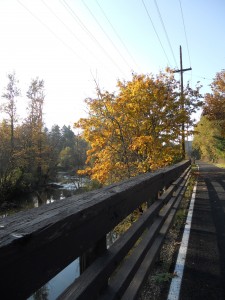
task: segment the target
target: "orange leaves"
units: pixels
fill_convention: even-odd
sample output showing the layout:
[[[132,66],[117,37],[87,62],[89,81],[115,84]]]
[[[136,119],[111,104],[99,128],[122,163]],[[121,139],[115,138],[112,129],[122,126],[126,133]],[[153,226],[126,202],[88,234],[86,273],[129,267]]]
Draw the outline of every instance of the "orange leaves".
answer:
[[[132,150],[136,151],[140,154],[144,152],[146,148],[150,148],[153,141],[153,138],[150,136],[138,136],[140,137],[135,137],[133,138],[131,143],[129,147]]]
[[[203,115],[201,119],[196,128],[193,145],[196,150],[200,152],[201,156],[214,161],[225,156],[224,151],[225,125],[225,70],[221,70],[223,71],[217,73],[211,85],[212,92],[205,94],[205,103],[203,109]]]
[[[105,185],[114,182],[145,172],[159,168],[169,164],[179,157],[180,150],[176,143],[180,138],[181,126],[182,120],[188,116],[181,109],[180,99],[177,90],[178,84],[175,80],[172,73],[161,73],[157,76],[149,75],[140,75],[134,74],[131,81],[118,81],[117,85],[118,89],[117,94],[111,94],[108,92],[102,92],[97,86],[97,97],[93,99],[89,98],[85,100],[89,110],[89,117],[85,119],[80,119],[76,126],[83,130],[83,137],[89,142],[90,148],[87,153],[87,168],[84,172]]]
[[[212,91],[211,95],[209,93],[205,95],[205,104],[203,110],[203,115],[204,115],[210,120],[216,121],[220,126],[221,130],[220,131],[220,135],[225,138],[225,70],[220,71],[222,72],[217,73],[211,85]]]
[[[204,109],[204,115],[206,115],[209,119],[214,120],[225,120],[225,95],[223,96],[216,94],[206,94],[205,97],[205,101],[206,103]]]

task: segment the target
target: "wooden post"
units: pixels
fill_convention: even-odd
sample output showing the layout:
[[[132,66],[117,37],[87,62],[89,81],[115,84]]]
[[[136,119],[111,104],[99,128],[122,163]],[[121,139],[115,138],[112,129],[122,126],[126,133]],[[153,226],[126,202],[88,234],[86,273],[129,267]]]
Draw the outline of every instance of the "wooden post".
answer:
[[[173,73],[177,73],[178,72],[180,73],[181,83],[181,93],[180,95],[182,108],[181,108],[184,113],[184,103],[183,86],[183,72],[186,71],[192,70],[192,68],[183,69],[182,58],[182,48],[180,45],[180,70],[174,70]],[[185,159],[185,126],[184,121],[182,121],[181,130],[181,138],[182,140],[181,144],[182,152],[182,158]]]
[[[105,236],[100,240],[92,247],[85,252],[80,258],[80,274],[82,274],[93,262],[107,250],[106,240],[106,236]]]
[[[92,247],[85,252],[80,258],[80,275],[95,261],[98,257],[104,254],[107,249],[107,240],[105,235],[101,240],[100,240]],[[107,287],[108,283],[108,280],[105,280],[105,282],[102,282],[102,288],[101,288],[99,293],[103,292]],[[93,295],[93,299],[97,300],[98,299],[98,295]]]

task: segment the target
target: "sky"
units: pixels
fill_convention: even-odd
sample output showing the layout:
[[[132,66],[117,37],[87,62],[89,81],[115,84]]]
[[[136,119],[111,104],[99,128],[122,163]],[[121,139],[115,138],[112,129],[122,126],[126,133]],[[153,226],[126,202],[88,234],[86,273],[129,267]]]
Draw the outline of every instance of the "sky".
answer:
[[[95,81],[102,90],[115,91],[117,80],[131,80],[132,72],[147,74],[151,73],[156,74],[168,66],[173,69],[180,69],[180,58],[179,47],[182,46],[183,62],[183,68],[191,67],[192,71],[184,72],[184,85],[189,81],[193,88],[199,80],[203,86],[202,93],[210,92],[209,86],[216,74],[225,68],[225,0],[219,0],[0,0],[0,95],[2,95],[8,82],[7,75],[15,71],[21,91],[21,97],[17,98],[18,112],[22,119],[25,114],[27,103],[26,93],[32,80],[37,77],[45,81],[44,122],[49,129],[54,124],[71,126],[80,118],[86,116],[88,110],[83,100],[88,97],[95,97]],[[179,79],[179,74],[174,75]]]

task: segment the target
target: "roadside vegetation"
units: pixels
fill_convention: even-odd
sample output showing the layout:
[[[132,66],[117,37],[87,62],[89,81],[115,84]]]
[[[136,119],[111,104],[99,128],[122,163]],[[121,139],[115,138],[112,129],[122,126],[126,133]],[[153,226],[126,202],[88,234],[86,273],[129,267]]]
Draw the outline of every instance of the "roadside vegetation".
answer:
[[[220,168],[225,168],[225,163],[215,163],[216,166]]]
[[[196,158],[200,158],[215,163],[220,163],[225,164],[225,70],[221,70],[223,71],[217,73],[211,85],[211,93],[207,93],[205,96],[205,103],[203,107],[203,111],[202,116],[195,129],[195,133],[194,137],[193,144],[194,151]]]

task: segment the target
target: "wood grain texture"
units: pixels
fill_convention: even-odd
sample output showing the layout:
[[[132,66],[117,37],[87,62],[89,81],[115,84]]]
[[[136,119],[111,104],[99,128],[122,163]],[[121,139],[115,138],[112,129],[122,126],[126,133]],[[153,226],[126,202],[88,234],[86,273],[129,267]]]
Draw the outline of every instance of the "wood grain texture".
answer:
[[[65,199],[54,203],[50,205],[45,205],[7,217],[1,220],[0,239],[0,268],[2,274],[0,284],[1,295],[6,299],[23,299],[29,296],[33,292],[53,277],[75,259],[81,255],[100,240],[122,220],[142,203],[147,201],[152,194],[156,194],[159,190],[168,185],[177,178],[187,168],[190,163],[186,161],[153,173],[144,174],[122,182],[108,186],[102,189]]]

